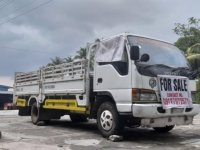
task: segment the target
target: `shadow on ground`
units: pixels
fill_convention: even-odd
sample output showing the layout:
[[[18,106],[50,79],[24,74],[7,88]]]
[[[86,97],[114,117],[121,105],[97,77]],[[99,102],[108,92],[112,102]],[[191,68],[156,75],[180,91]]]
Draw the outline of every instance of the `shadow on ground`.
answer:
[[[158,133],[153,130],[154,129],[148,128],[125,128],[124,133],[123,131],[124,141],[129,142],[148,143],[153,143],[162,145],[168,144],[166,145],[173,144],[186,144],[189,142],[195,141],[200,139],[200,133],[196,128],[195,130],[191,128],[191,129],[186,130],[181,128],[182,127],[175,127],[171,132],[165,133]],[[85,132],[89,134],[91,133],[98,137],[101,137],[100,132],[99,132],[95,121],[90,122],[86,123],[74,123],[68,120],[53,120],[46,126],[50,126],[52,127],[66,129],[72,131],[74,130],[80,132]]]

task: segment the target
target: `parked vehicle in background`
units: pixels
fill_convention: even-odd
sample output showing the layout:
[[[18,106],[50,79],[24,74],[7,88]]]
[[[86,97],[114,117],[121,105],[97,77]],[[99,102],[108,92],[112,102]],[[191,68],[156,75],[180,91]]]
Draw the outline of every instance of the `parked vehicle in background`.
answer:
[[[27,72],[19,72],[15,74],[14,95],[14,102],[19,108],[19,115],[31,115],[32,123],[36,124],[40,121],[48,121],[52,119],[58,119],[62,116],[68,114],[73,122],[78,122],[87,121],[88,118],[92,118],[97,119],[98,128],[105,138],[113,134],[120,134],[124,126],[133,127],[145,126],[154,128],[157,132],[167,132],[173,129],[174,125],[187,125],[192,123],[193,117],[199,113],[199,107],[195,102],[196,82],[195,84],[196,73],[192,71],[185,57],[178,48],[169,43],[145,37],[128,34],[121,34],[108,39],[98,40],[91,44],[87,45],[88,52],[87,59],[80,60],[76,60],[70,63],[64,63],[59,65],[43,67],[35,71]]]

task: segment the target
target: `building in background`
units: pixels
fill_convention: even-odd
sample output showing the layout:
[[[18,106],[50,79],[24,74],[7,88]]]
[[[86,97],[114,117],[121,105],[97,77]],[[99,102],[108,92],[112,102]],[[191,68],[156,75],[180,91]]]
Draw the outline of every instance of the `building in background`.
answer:
[[[13,92],[12,87],[7,86],[3,85],[0,85],[0,110],[5,109],[7,109],[12,108],[13,96]]]

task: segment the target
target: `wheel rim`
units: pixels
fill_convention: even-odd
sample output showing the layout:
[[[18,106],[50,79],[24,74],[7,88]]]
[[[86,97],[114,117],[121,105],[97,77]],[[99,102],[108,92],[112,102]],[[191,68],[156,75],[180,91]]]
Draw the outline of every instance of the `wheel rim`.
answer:
[[[111,129],[113,124],[113,117],[111,112],[107,110],[106,110],[101,113],[100,122],[103,129],[107,131]]]

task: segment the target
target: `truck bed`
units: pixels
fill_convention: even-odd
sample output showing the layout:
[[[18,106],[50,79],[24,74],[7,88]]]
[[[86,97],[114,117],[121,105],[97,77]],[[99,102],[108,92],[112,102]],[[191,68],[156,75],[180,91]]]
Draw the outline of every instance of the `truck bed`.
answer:
[[[15,82],[14,87],[15,85],[15,91],[14,91],[16,96],[25,95],[34,95],[43,94],[48,95],[61,94],[80,93],[84,93],[85,91],[85,80],[86,64],[86,60],[80,60],[72,62],[60,64],[60,65],[49,66],[43,67],[38,70],[29,72],[21,72],[15,73]]]

